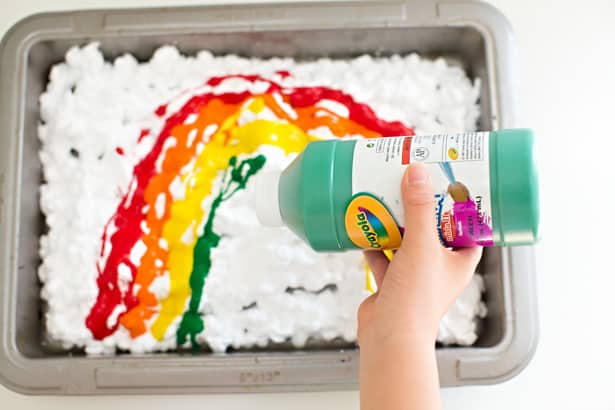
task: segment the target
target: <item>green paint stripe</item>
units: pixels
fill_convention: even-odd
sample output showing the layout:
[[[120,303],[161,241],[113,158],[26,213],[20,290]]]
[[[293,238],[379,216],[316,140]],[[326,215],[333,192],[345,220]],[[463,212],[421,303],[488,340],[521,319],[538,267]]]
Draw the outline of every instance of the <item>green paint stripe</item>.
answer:
[[[237,192],[245,188],[249,179],[263,168],[266,159],[262,154],[254,157],[243,160],[238,164],[236,156],[229,159],[229,167],[225,172],[222,182],[223,187],[213,201],[204,229],[203,233],[198,239],[193,251],[194,260],[189,282],[192,292],[188,309],[184,314],[176,334],[177,343],[178,347],[183,345],[190,338],[193,350],[198,350],[199,346],[195,337],[204,330],[204,324],[198,310],[202,297],[204,285],[212,265],[211,256],[212,249],[218,246],[221,237],[213,231],[213,223],[217,210],[223,202],[229,199]]]

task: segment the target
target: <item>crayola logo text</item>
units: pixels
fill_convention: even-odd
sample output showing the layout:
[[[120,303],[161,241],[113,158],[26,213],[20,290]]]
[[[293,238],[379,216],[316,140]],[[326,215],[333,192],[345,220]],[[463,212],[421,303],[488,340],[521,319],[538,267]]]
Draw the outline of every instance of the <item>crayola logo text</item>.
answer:
[[[370,225],[364,212],[360,212],[356,215],[357,221],[357,225],[360,226],[366,238],[369,242],[371,248],[379,249],[383,246],[379,243],[378,236],[372,229]]]
[[[401,242],[401,235],[400,230],[396,222],[386,207],[375,197],[367,193],[360,193],[353,196],[346,209],[345,222],[345,226],[348,237],[357,247],[365,249],[395,249],[399,247]]]

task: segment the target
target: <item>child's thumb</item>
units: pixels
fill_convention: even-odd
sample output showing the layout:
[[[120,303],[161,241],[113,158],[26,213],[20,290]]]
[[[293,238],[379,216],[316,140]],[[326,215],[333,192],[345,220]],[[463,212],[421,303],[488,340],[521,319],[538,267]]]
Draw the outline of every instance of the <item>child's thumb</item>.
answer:
[[[436,244],[439,246],[435,215],[435,201],[430,172],[426,165],[419,163],[415,163],[408,167],[402,180],[401,190],[405,216],[404,225],[405,230],[401,248],[409,247],[413,248],[426,246],[430,247]]]

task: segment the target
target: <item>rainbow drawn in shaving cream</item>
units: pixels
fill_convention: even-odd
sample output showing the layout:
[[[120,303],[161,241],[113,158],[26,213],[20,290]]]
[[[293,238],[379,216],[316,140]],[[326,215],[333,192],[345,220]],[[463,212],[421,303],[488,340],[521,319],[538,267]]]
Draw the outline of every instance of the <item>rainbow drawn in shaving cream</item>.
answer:
[[[210,253],[223,239],[215,230],[214,220],[219,206],[248,184],[267,159],[256,154],[261,145],[277,146],[287,154],[300,152],[314,139],[310,130],[326,127],[334,139],[357,135],[369,138],[412,133],[412,129],[399,122],[380,120],[369,106],[357,102],[348,94],[327,87],[283,87],[274,81],[259,76],[242,74],[210,78],[200,91],[191,90],[192,96],[186,101],[181,97],[159,107],[155,113],[163,122],[159,130],[142,130],[138,141],[154,139],[151,149],[133,169],[133,177],[116,210],[104,229],[98,262],[98,296],[85,322],[96,339],[103,340],[123,327],[133,339],[148,334],[159,341],[175,338],[179,347],[188,341],[196,346],[196,335],[205,331],[201,310],[203,291],[210,268],[215,262]],[[227,81],[240,79],[252,84],[264,84],[267,88],[260,92],[247,91],[218,93],[215,89]],[[149,287],[161,276],[170,281],[170,292],[165,296],[156,295]],[[341,114],[327,108],[327,101],[343,106],[347,113]],[[285,77],[292,74],[279,71],[278,76]],[[120,147],[116,153],[123,155]]]

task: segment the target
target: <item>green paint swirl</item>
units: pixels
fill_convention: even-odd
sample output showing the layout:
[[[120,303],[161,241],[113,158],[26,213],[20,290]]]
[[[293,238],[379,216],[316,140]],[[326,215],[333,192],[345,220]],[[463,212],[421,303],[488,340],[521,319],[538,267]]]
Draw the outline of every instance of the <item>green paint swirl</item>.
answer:
[[[213,223],[217,210],[223,202],[229,199],[238,191],[245,188],[248,181],[251,177],[261,170],[265,163],[266,159],[262,154],[254,157],[243,160],[238,164],[235,156],[229,160],[229,167],[225,172],[222,179],[222,188],[213,201],[202,235],[198,238],[193,252],[194,262],[190,277],[191,297],[188,309],[184,314],[176,334],[176,338],[178,347],[183,345],[189,337],[193,350],[198,350],[199,346],[195,337],[204,330],[204,324],[198,310],[202,297],[204,284],[212,265],[211,256],[211,250],[219,245],[220,237],[213,229]]]

